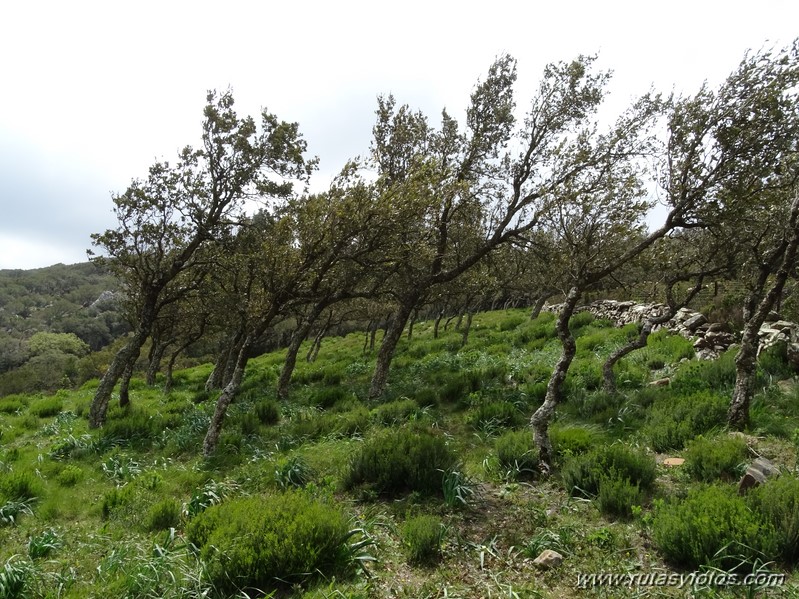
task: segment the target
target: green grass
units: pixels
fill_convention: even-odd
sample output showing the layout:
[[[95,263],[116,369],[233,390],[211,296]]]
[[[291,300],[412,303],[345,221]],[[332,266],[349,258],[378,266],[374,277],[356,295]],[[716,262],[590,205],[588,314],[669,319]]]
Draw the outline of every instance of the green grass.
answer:
[[[87,413],[97,381],[50,396],[20,394],[0,398],[0,504],[9,518],[1,527],[0,570],[24,585],[24,597],[233,597],[248,585],[276,589],[282,597],[553,597],[573,596],[577,572],[631,571],[654,568],[668,572],[695,559],[717,564],[710,558],[673,554],[681,541],[657,535],[677,534],[682,512],[676,508],[695,497],[709,478],[733,490],[739,467],[748,456],[728,451],[727,443],[712,444],[722,430],[730,372],[730,356],[716,364],[678,363],[693,353],[689,341],[661,332],[651,336],[648,347],[617,365],[620,394],[607,396],[598,387],[602,359],[636,332],[633,325],[619,330],[581,314],[571,321],[579,349],[550,433],[557,460],[551,477],[541,477],[528,423],[560,353],[552,313],[531,321],[526,309],[477,313],[465,348],[453,323],[434,340],[431,321],[416,323],[413,340],[402,339],[390,374],[387,393],[377,401],[366,400],[375,354],[362,352],[363,332],[325,339],[316,363],[299,360],[288,401],[277,400],[275,386],[285,350],[251,359],[243,387],[228,412],[218,454],[206,461],[200,455],[217,394],[202,391],[212,366],[208,364],[176,372],[170,395],[133,377],[130,408],[121,410],[112,402],[105,428],[88,430]],[[328,557],[293,554],[299,569],[318,568],[324,576],[285,571],[285,584],[263,577],[250,558],[263,547],[262,564],[272,564],[268,555],[288,555],[280,543],[238,544],[233,530],[280,531],[281,538],[316,527],[301,525],[288,504],[273,513],[255,507],[285,493],[301,494],[309,523],[335,513],[335,534],[318,542]],[[799,423],[796,393],[783,393],[769,382],[785,371],[779,355],[770,356],[763,362],[752,417],[753,449],[788,470],[797,464],[797,449],[792,440]],[[796,566],[796,484],[790,479],[741,501],[782,534],[765,546],[780,569]],[[568,556],[561,568],[533,574],[527,561],[548,547]],[[686,456],[688,468],[654,470],[654,452]],[[674,374],[671,388],[650,388],[645,384],[663,370]],[[715,498],[714,514],[738,513],[740,507]],[[699,525],[703,499],[684,508]],[[587,597],[622,596],[605,589],[579,591]],[[243,578],[232,582],[222,574],[234,565]],[[358,574],[360,563],[371,570],[371,579]],[[235,564],[210,546],[225,547]],[[664,597],[681,596],[677,589],[664,588]],[[211,526],[218,513],[229,519]],[[798,574],[790,574],[789,584],[799,584]],[[717,597],[733,596],[720,588]]]

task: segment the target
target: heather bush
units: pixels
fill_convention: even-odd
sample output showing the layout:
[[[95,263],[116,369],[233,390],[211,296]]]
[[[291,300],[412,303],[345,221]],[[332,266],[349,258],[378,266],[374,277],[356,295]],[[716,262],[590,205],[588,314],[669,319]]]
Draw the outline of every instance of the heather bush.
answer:
[[[740,438],[727,436],[708,438],[700,436],[688,443],[684,453],[685,461],[685,469],[693,478],[705,482],[712,482],[718,479],[732,480],[739,477],[748,452],[746,442]]]

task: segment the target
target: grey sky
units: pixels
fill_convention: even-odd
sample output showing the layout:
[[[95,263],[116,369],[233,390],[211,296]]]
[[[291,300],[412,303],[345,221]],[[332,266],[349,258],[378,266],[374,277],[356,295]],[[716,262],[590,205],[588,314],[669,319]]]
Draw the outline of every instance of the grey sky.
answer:
[[[7,2],[0,11],[0,82],[0,268],[29,268],[84,261],[90,234],[113,225],[110,192],[124,190],[131,178],[144,176],[154,159],[172,159],[179,147],[197,142],[206,89],[232,87],[240,113],[256,114],[262,105],[286,120],[298,121],[312,152],[322,159],[315,186],[320,188],[348,157],[367,152],[376,96],[388,92],[435,118],[443,107],[461,117],[473,85],[499,53],[509,52],[519,60],[518,104],[522,109],[545,63],[598,51],[601,67],[615,70],[610,107],[621,110],[631,97],[648,89],[694,91],[705,78],[716,84],[738,64],[745,50],[769,44],[786,45],[798,33],[799,3],[793,1],[735,2],[673,0],[669,2],[575,1],[558,3],[433,1],[373,2],[142,1],[128,2]]]

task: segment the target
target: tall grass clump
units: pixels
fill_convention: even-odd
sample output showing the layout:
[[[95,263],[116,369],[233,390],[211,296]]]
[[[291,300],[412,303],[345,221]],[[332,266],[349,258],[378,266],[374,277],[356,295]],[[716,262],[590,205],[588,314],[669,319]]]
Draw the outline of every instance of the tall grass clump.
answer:
[[[642,451],[617,443],[599,447],[583,455],[576,455],[566,459],[561,471],[561,477],[565,487],[572,495],[580,495],[588,497],[597,496],[600,492],[604,482],[608,480],[625,480],[642,491],[649,491],[655,482],[656,467],[654,458]],[[609,504],[611,499],[607,498]]]
[[[367,485],[379,494],[394,495],[407,491],[416,491],[426,494],[442,494],[443,474],[453,468],[456,463],[456,456],[447,444],[444,437],[427,430],[416,431],[406,428],[381,432],[367,440],[353,458],[345,475],[344,484],[347,490],[359,485]]]
[[[266,593],[289,584],[301,582],[311,576],[345,576],[351,567],[347,544],[348,521],[344,513],[335,506],[313,499],[301,492],[288,491],[284,493],[263,497],[236,498],[209,508],[192,520],[186,530],[187,539],[200,550],[200,556],[205,564],[207,581],[225,596],[251,592]]]
[[[534,443],[532,434],[528,431],[509,431],[498,437],[495,441],[495,450],[501,474],[508,479],[529,478],[534,476],[539,463],[537,450]]]
[[[441,520],[434,516],[428,515],[420,515],[407,519],[401,529],[404,550],[409,563],[417,565],[432,565],[441,558],[441,545],[444,528]]]

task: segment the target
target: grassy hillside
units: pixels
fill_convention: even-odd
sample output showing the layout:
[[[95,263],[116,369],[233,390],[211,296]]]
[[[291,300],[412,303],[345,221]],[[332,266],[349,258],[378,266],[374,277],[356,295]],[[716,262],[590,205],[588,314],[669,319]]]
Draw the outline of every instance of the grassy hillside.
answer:
[[[726,433],[722,423],[735,371],[732,353],[711,364],[693,360],[691,342],[661,332],[618,367],[619,395],[599,392],[601,359],[636,331],[633,326],[618,330],[583,313],[572,319],[579,352],[567,381],[567,397],[551,430],[559,469],[541,481],[527,423],[543,397],[547,378],[559,354],[552,314],[530,322],[522,310],[477,314],[466,348],[453,327],[434,340],[431,323],[416,324],[413,340],[402,340],[382,403],[365,403],[374,355],[362,353],[363,333],[325,340],[316,363],[298,365],[289,401],[278,403],[273,392],[284,351],[252,359],[240,394],[229,413],[217,456],[205,462],[198,456],[215,399],[202,390],[211,365],[178,372],[169,395],[134,378],[129,410],[114,408],[104,429],[89,433],[85,419],[96,381],[51,396],[13,395],[0,400],[0,597],[229,597],[266,595],[301,597],[582,597],[685,596],[686,588],[619,586],[578,588],[579,575],[595,573],[683,573],[701,569],[788,572],[784,586],[770,592],[799,595],[799,576],[789,573],[799,558],[799,482],[796,477],[799,418],[799,390],[779,380],[790,374],[777,356],[764,356],[751,430],[744,436]],[[740,499],[734,492],[742,467],[759,454],[785,469],[781,477]],[[531,563],[545,549],[557,550],[565,559],[561,565],[542,571]],[[704,597],[740,596],[753,590],[716,587],[694,591]],[[665,457],[685,457],[682,467],[664,466]],[[670,386],[651,387],[648,381],[670,376]]]

